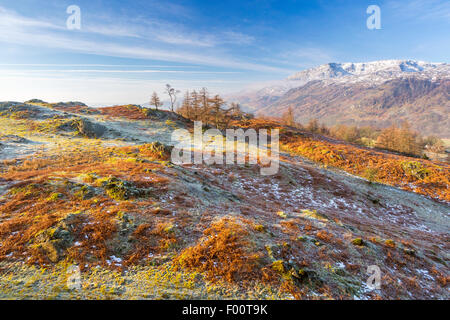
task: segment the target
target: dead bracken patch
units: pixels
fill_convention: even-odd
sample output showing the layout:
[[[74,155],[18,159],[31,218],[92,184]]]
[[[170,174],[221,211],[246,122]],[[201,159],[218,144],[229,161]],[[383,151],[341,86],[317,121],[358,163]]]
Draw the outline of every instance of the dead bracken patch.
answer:
[[[326,166],[335,167],[356,175],[366,178],[371,182],[379,182],[394,186],[398,186],[405,190],[412,191],[437,199],[446,201],[450,201],[450,166],[444,163],[437,164],[430,161],[417,159],[369,150],[345,144],[338,144],[302,136],[283,136],[281,140],[281,147],[292,153],[301,155]]]
[[[63,270],[74,264],[80,267],[84,279],[88,274],[109,275],[121,281],[111,290],[100,284],[87,282],[83,292],[101,292],[101,298],[148,297],[127,289],[140,287],[158,291],[157,297],[173,297],[179,293],[174,285],[181,275],[189,275],[184,292],[202,291],[200,298],[245,298],[348,299],[409,299],[446,298],[448,282],[445,250],[447,241],[447,204],[420,196],[424,194],[443,201],[448,194],[448,167],[440,163],[399,156],[334,141],[282,125],[276,120],[236,118],[230,123],[235,127],[279,129],[284,150],[278,175],[261,177],[258,165],[173,165],[170,161],[171,146],[166,146],[171,130],[180,127],[189,128],[189,122],[170,112],[145,109],[138,106],[123,106],[92,110],[78,103],[52,105],[34,101],[41,116],[49,113],[42,108],[51,108],[51,118],[12,119],[9,115],[0,116],[3,138],[0,147],[21,145],[34,152],[13,155],[0,162],[0,280],[4,282],[11,275],[17,279],[24,275],[14,275],[14,270],[34,270],[38,280],[47,286],[55,270]],[[92,123],[101,123],[109,130],[96,140],[68,131],[53,133],[54,126],[79,117],[61,115],[53,119],[53,115],[58,109],[86,115]],[[381,291],[368,292],[365,287],[367,265],[379,265],[383,275]],[[18,285],[16,297],[22,297],[34,290],[41,296],[55,289],[49,296],[58,298],[60,282],[44,292],[34,285],[8,282],[8,289]],[[329,165],[366,178],[370,183],[335,170],[325,170]],[[391,188],[375,182],[381,182],[420,193],[392,192]],[[125,134],[114,137],[107,134],[123,126]],[[161,142],[153,142],[153,134],[161,135]],[[136,270],[145,270],[140,276],[136,279]],[[3,299],[5,290],[1,287],[0,295]],[[17,132],[11,133],[10,123]],[[315,163],[296,156],[307,157]],[[34,127],[39,122],[43,127]]]
[[[253,252],[248,237],[248,233],[240,223],[233,218],[224,217],[212,224],[210,228],[206,229],[202,238],[199,239],[196,245],[187,248],[176,258],[176,263],[185,268],[195,270],[206,273],[211,280],[217,280],[221,278],[231,282],[247,279],[253,279],[259,275],[258,264],[260,257],[258,253]]]

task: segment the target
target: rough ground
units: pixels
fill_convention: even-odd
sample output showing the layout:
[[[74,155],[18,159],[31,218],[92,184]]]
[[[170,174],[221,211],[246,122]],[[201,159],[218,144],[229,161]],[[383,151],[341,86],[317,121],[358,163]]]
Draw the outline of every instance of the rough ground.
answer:
[[[260,176],[260,165],[175,165],[169,162],[171,132],[177,128],[193,128],[188,121],[168,112],[148,112],[135,106],[95,109],[78,104],[47,104],[40,101],[33,101],[27,104],[0,103],[0,170],[0,298],[174,299],[202,298],[301,299],[448,299],[449,262],[450,206],[443,196],[424,195],[364,179],[341,170],[309,160],[295,152],[283,152],[279,172],[273,176]],[[381,271],[381,289],[371,290],[366,284],[369,265],[377,265]],[[73,290],[67,282],[73,266],[81,268],[81,287]],[[443,195],[449,188],[433,184]],[[437,167],[449,170],[443,163]]]

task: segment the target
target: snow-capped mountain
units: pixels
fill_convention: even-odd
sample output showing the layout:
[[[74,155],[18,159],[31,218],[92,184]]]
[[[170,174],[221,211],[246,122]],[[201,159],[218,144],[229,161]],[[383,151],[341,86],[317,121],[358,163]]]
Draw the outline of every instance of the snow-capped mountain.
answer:
[[[430,63],[421,61],[407,60],[384,60],[364,63],[330,63],[314,68],[299,72],[287,78],[287,80],[292,80],[306,82],[317,80],[331,80],[341,82],[356,82],[360,81],[375,82],[390,80],[396,78],[414,75],[426,78],[436,78],[450,76],[450,65],[443,63]]]
[[[406,77],[413,77],[432,80],[450,78],[450,64],[444,63],[430,63],[421,61],[409,60],[383,60],[363,63],[330,63],[296,73],[290,76],[286,79],[266,83],[259,88],[242,91],[234,95],[230,95],[231,99],[241,102],[250,109],[257,109],[273,102],[290,90],[304,85],[311,81],[322,81],[326,84],[337,83],[356,83],[368,85],[380,84],[386,81]]]
[[[418,130],[422,130],[427,134],[433,134],[445,137],[450,136],[450,88],[450,64],[442,63],[432,63],[410,60],[385,60],[363,63],[330,63],[296,73],[285,79],[266,84],[260,88],[241,92],[228,99],[241,103],[244,109],[260,114],[272,116],[280,116],[291,106],[301,123],[315,117],[329,125],[337,123],[344,123],[360,125],[373,125],[383,127],[402,120],[407,120],[416,124]]]

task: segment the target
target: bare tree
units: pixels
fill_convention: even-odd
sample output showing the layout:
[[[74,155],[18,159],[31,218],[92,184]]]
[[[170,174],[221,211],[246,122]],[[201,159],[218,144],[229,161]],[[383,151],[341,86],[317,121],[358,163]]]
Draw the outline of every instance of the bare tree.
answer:
[[[174,106],[177,98],[176,95],[180,92],[179,90],[175,90],[170,84],[166,84],[166,92],[169,96],[171,103],[171,109],[172,113],[174,110]]]
[[[319,133],[320,131],[320,126],[318,120],[314,118],[315,119],[310,119],[306,127],[306,130],[312,133]]]
[[[293,110],[291,106],[289,106],[288,110],[282,115],[282,119],[284,123],[288,126],[295,126],[295,121],[294,114]]]
[[[159,97],[158,96],[156,92],[153,92],[150,103],[150,105],[156,106],[155,107],[157,111],[159,106],[160,107],[161,106],[161,102]]]

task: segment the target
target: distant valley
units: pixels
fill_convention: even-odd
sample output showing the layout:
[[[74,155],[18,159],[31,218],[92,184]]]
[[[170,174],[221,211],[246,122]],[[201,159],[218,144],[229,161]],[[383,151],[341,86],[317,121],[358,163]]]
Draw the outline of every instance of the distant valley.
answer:
[[[297,122],[304,123],[315,118],[327,125],[342,124],[362,126],[370,125],[381,128],[407,121],[419,132],[424,135],[434,135],[444,138],[450,137],[450,120],[448,116],[450,109],[450,65],[443,63],[431,63],[408,60],[386,60],[366,63],[331,63],[297,73],[283,80],[271,83],[260,89],[243,91],[229,98],[242,104],[244,108],[259,115],[280,116],[292,106]]]

